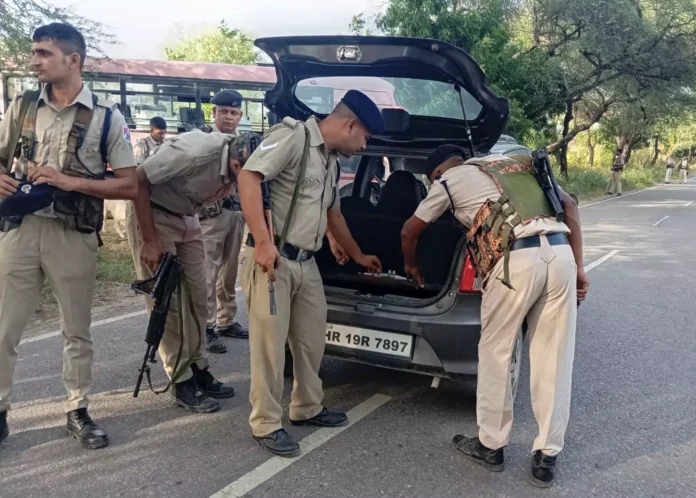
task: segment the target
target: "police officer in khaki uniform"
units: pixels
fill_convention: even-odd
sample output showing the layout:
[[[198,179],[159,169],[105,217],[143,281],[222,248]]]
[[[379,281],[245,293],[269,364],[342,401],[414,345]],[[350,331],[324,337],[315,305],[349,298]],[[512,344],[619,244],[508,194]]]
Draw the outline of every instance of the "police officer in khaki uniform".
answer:
[[[227,198],[204,207],[199,213],[199,217],[203,233],[206,256],[206,271],[208,283],[208,313],[206,331],[206,347],[210,353],[223,353],[227,351],[225,344],[219,340],[219,336],[242,338],[248,338],[248,331],[234,320],[237,311],[236,296],[236,286],[239,254],[242,246],[245,222],[238,195],[236,191]],[[212,127],[213,132],[237,136],[237,127],[243,115],[241,108],[243,98],[241,94],[233,90],[223,90],[215,95],[211,101],[214,105],[213,112],[214,123]]]
[[[556,456],[562,449],[569,415],[577,304],[585,298],[589,285],[583,267],[582,239],[578,206],[565,192],[565,223],[558,222],[543,205],[549,206],[540,187],[535,191],[531,161],[528,157],[512,159],[498,154],[465,161],[466,153],[457,146],[441,146],[429,157],[426,168],[432,187],[428,195],[402,229],[403,250],[407,274],[423,285],[423,279],[416,260],[417,240],[420,233],[449,209],[468,230],[468,242],[476,246],[473,254],[485,261],[492,252],[501,249],[476,245],[476,238],[512,233],[514,241],[507,256],[499,254],[490,261],[490,273],[484,275],[477,394],[478,437],[468,438],[457,434],[453,441],[456,449],[493,471],[502,471],[504,466],[503,448],[508,444],[513,418],[513,401],[509,376],[511,358],[518,333],[526,317],[529,329],[532,407],[539,426],[539,434],[533,445],[533,483],[541,487],[549,486],[553,479]],[[529,174],[528,183],[514,185],[515,179],[505,179],[505,173],[523,174]],[[526,217],[528,206],[542,206],[547,215]],[[493,229],[486,228],[492,222]]]
[[[621,148],[617,148],[614,157],[612,165],[612,175],[607,190],[606,194],[611,195],[615,192],[617,196],[622,196],[622,183],[621,178],[625,165],[625,158]]]
[[[217,410],[219,406],[215,399],[234,397],[234,389],[217,381],[209,371],[204,336],[207,313],[207,283],[206,279],[203,236],[197,214],[203,206],[224,198],[236,187],[236,174],[247,156],[246,138],[195,130],[175,137],[161,146],[158,152],[138,167],[139,193],[134,205],[135,214],[126,221],[138,279],[152,278],[164,251],[176,254],[183,269],[182,302],[174,295],[159,350],[166,371],[173,383],[170,395],[175,403],[192,411],[207,413]],[[147,305],[151,311],[153,303],[148,298]],[[180,335],[180,323],[183,330],[183,339]]]
[[[96,449],[108,445],[108,435],[94,423],[88,413],[88,395],[92,388],[92,366],[93,350],[90,332],[92,297],[97,267],[98,231],[102,225],[103,199],[133,199],[137,191],[135,161],[126,122],[114,103],[96,98],[82,82],[81,73],[85,58],[85,39],[75,28],[67,24],[53,23],[39,28],[34,32],[31,65],[43,87],[36,97],[29,93],[14,100],[0,126],[0,196],[5,204],[44,183],[54,186],[45,209],[28,211],[21,216],[2,218],[0,238],[0,441],[8,434],[6,419],[18,346],[23,332],[39,300],[44,279],[48,280],[60,307],[64,346],[63,381],[67,394],[64,406],[67,416],[67,429],[85,448]],[[10,173],[18,138],[21,152],[14,171]],[[107,161],[114,172],[114,178],[103,179]],[[16,179],[26,174],[29,180],[21,185]]]
[[[320,249],[328,224],[333,236],[356,262],[371,271],[381,272],[381,265],[376,257],[364,255],[352,237],[341,214],[337,182],[337,153],[349,157],[363,150],[368,136],[383,131],[382,113],[369,98],[357,91],[349,91],[332,113],[322,121],[312,118],[303,123],[290,118],[271,129],[240,173],[239,184],[242,206],[250,231],[242,273],[242,283],[249,311],[251,367],[251,384],[250,399],[252,406],[250,420],[253,436],[261,445],[274,454],[289,457],[299,454],[299,446],[281,426],[285,345],[288,341],[294,360],[294,385],[290,406],[290,420],[293,425],[313,425],[323,427],[336,427],[346,424],[346,414],[330,412],[322,406],[323,388],[318,373],[325,343],[327,308],[322,281],[313,254]],[[263,211],[261,182],[270,182],[273,231],[281,237],[298,180],[300,183],[295,212],[286,234],[286,242],[278,251],[270,235]],[[273,283],[274,315],[271,311],[269,278]],[[304,156],[306,171],[298,178]]]
[[[157,150],[165,141],[167,132],[167,124],[163,117],[155,116],[150,121],[150,134],[146,137],[138,140],[134,148],[137,164],[138,165],[142,164],[150,155],[154,154]]]

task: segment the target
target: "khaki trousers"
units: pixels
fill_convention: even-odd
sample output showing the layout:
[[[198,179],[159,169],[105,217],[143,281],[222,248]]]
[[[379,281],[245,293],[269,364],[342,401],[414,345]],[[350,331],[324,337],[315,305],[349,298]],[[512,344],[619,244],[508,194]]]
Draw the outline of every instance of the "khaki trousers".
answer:
[[[612,175],[607,193],[618,193],[616,194],[622,193],[622,186],[621,177],[622,171],[612,171]]]
[[[665,184],[671,182],[673,172],[673,168],[666,168]]]
[[[216,217],[204,219],[200,221],[204,240],[206,272],[208,285],[207,318],[208,327],[214,327],[216,323],[220,327],[232,325],[237,312],[236,295],[236,285],[238,269],[239,256],[243,241],[245,220],[242,212],[222,208],[222,213]]]
[[[165,252],[176,254],[179,258],[183,271],[182,278],[186,280],[188,286],[182,286],[183,303],[180,303],[176,291],[172,298],[164,333],[159,349],[166,373],[171,379],[175,372],[176,360],[181,345],[182,349],[178,369],[190,360],[203,369],[209,364],[205,347],[205,322],[207,313],[206,298],[206,281],[204,259],[204,250],[200,225],[197,217],[180,217],[153,210],[153,216],[158,236]],[[152,278],[153,272],[140,261],[142,241],[134,211],[129,209],[126,225],[128,237],[138,278],[143,279]],[[176,381],[181,382],[193,377],[189,367]],[[150,312],[154,304],[153,299],[145,298],[147,308]],[[183,347],[180,331],[181,320],[183,320]],[[189,303],[193,303],[193,312]]]
[[[88,406],[88,394],[92,388],[92,371],[93,345],[90,333],[92,297],[96,278],[98,241],[96,233],[84,234],[64,227],[63,222],[57,219],[30,215],[25,217],[20,227],[0,234],[0,412],[9,409],[12,388],[12,380],[17,358],[17,348],[25,328],[39,301],[44,280],[47,279],[59,305],[61,317],[61,329],[64,347],[63,358],[63,381],[67,395],[63,406],[67,412]]]
[[[268,277],[254,261],[254,250],[246,247],[242,272],[242,283],[249,312],[251,368],[251,380],[250,399],[252,409],[249,421],[254,435],[261,438],[281,428],[282,409],[281,402],[284,380],[285,343],[289,343],[294,362],[294,381],[289,413],[291,420],[304,420],[314,417],[322,410],[323,388],[318,374],[325,345],[327,307],[322,281],[314,258],[304,263],[287,261],[283,257],[275,274],[274,290],[277,315],[271,316]]]
[[[686,169],[680,169],[680,183],[688,183],[688,170]]]
[[[515,290],[510,290],[502,284],[503,260],[499,262],[486,282],[481,309],[482,331],[479,346],[479,362],[477,396],[477,418],[480,440],[487,448],[498,449],[508,444],[513,418],[513,401],[509,376],[511,358],[517,334],[526,316],[529,328],[531,387],[532,408],[540,431],[534,442],[533,451],[541,450],[548,455],[555,455],[562,451],[570,410],[572,370],[574,357],[577,305],[577,267],[569,245],[549,246],[545,236],[541,236],[543,247],[524,249],[511,252],[509,265],[511,282]]]

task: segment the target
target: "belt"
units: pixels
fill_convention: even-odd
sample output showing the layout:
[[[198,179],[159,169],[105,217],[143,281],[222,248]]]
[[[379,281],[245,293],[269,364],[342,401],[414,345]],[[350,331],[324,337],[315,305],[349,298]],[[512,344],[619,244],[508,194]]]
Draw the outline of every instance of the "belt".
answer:
[[[225,209],[233,211],[241,211],[241,206],[237,203],[229,199],[225,199],[222,204],[222,208]]]
[[[163,206],[160,205],[152,201],[151,200],[151,205],[152,209],[163,212],[170,215],[183,218],[185,215],[179,214],[181,213],[176,213]]]
[[[316,251],[310,251],[298,248],[286,242],[279,252],[282,257],[288,260],[299,262],[309,261],[314,255]],[[255,247],[255,240],[250,232],[247,239],[247,246],[253,248]],[[275,242],[278,243],[277,236]]]
[[[513,243],[510,250],[513,251],[523,249],[541,247],[541,235],[535,235],[533,236],[520,239]],[[559,245],[565,245],[569,243],[568,240],[567,235],[563,233],[553,233],[551,234],[545,235],[550,246]]]

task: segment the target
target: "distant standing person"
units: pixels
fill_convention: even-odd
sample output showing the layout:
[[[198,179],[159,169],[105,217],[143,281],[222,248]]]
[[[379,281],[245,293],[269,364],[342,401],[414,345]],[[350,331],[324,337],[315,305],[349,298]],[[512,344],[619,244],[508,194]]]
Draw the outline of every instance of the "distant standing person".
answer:
[[[671,155],[667,160],[666,165],[666,169],[665,184],[670,184],[671,182],[672,175],[675,164],[675,160]]]
[[[157,116],[150,119],[150,134],[146,137],[138,140],[134,148],[137,164],[138,165],[142,164],[150,155],[154,154],[159,147],[164,143],[167,132],[167,124],[163,117]]]
[[[612,175],[606,194],[611,195],[615,192],[617,196],[622,196],[622,188],[621,177],[624,167],[625,161],[621,147],[616,149],[612,165]]]
[[[686,155],[682,157],[679,169],[680,176],[679,183],[683,184],[688,182],[688,173],[689,161],[687,156]]]

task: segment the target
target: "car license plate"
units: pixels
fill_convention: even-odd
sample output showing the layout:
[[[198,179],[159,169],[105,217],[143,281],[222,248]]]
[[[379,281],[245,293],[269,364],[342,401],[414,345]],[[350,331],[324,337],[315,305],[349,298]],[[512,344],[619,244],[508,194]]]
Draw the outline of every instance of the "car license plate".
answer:
[[[413,335],[399,334],[368,329],[347,326],[334,324],[327,324],[326,343],[351,349],[407,358],[411,358],[413,347]]]

